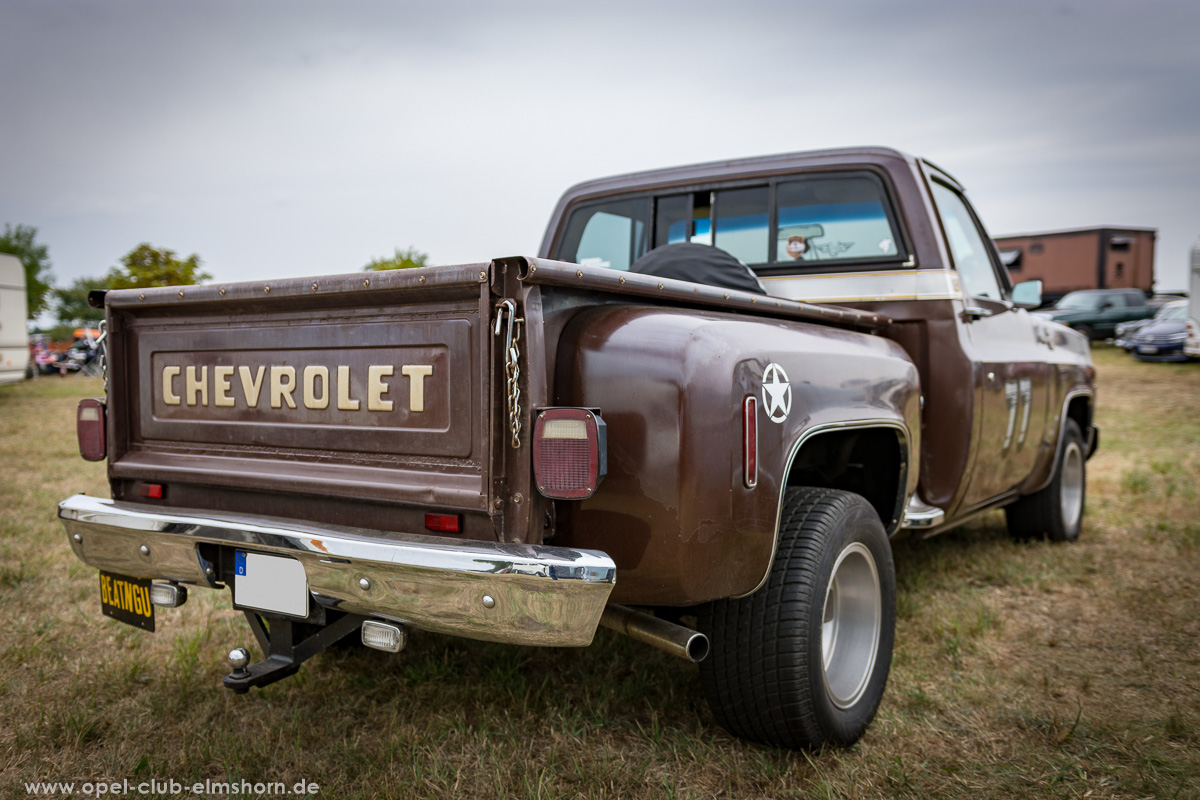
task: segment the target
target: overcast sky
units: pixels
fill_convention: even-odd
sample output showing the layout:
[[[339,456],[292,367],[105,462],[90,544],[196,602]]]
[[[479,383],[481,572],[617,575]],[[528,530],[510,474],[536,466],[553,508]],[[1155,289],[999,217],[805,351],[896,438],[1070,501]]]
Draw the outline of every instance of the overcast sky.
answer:
[[[536,251],[555,200],[567,186],[592,177],[701,161],[829,147],[882,144],[929,158],[962,181],[993,235],[1083,226],[1126,225],[1158,228],[1156,271],[1159,289],[1185,288],[1188,250],[1200,232],[1200,2],[1175,2],[791,2],[583,3],[223,2],[0,0],[0,223],[34,225],[49,251],[59,286],[81,276],[99,276],[141,241],[199,257],[219,281],[356,271],[372,258],[414,245],[442,265]]]

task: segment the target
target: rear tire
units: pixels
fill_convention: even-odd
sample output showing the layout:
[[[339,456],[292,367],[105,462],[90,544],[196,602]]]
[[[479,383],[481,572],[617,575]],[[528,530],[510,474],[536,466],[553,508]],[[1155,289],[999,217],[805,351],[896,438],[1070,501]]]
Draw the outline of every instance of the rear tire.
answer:
[[[1094,330],[1091,325],[1084,324],[1072,326],[1077,332],[1085,336],[1090,342],[1094,337]]]
[[[1080,534],[1086,499],[1086,463],[1084,438],[1078,424],[1072,419],[1068,419],[1064,427],[1064,441],[1056,461],[1054,475],[1049,485],[1038,492],[1021,498],[1005,508],[1008,531],[1014,539],[1023,540],[1048,538],[1053,541],[1075,541]]]
[[[700,630],[708,635],[712,650],[700,666],[702,686],[718,723],[737,736],[770,745],[794,749],[853,744],[863,735],[879,707],[889,672],[894,638],[896,587],[890,543],[874,509],[859,495],[837,490],[805,488],[788,490],[782,515],[777,552],[765,585],[749,597],[714,601],[700,609]]]

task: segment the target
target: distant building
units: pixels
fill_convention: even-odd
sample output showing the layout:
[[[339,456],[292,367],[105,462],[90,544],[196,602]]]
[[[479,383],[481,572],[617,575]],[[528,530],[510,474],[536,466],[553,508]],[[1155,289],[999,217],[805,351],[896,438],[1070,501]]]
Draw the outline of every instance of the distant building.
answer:
[[[1156,228],[1095,227],[996,237],[994,241],[1014,283],[1037,279],[1043,280],[1043,295],[1049,302],[1073,290],[1103,288],[1137,288],[1152,295],[1154,280],[1153,271]]]

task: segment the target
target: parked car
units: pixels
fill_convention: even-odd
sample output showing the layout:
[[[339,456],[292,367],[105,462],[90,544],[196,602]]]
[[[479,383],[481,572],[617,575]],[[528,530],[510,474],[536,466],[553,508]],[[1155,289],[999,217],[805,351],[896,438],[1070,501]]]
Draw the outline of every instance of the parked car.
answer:
[[[1185,340],[1184,351],[1189,356],[1200,358],[1200,239],[1190,249],[1189,319],[1187,325],[1187,335]]]
[[[1157,311],[1153,317],[1146,319],[1117,324],[1115,331],[1115,345],[1128,351],[1132,351],[1136,334],[1153,322],[1165,319],[1169,313],[1173,313],[1173,309],[1187,308],[1187,300],[1176,299],[1159,306]]]
[[[1190,357],[1184,351],[1184,346],[1187,335],[1188,304],[1185,300],[1166,305],[1156,316],[1133,335],[1129,348],[1136,359],[1148,361],[1187,361]]]
[[[1038,315],[1073,328],[1090,339],[1104,339],[1115,335],[1116,324],[1126,322],[1147,319],[1153,316],[1156,309],[1149,304],[1144,293],[1138,289],[1097,289],[1071,292],[1060,299],[1052,308],[1033,312]]]

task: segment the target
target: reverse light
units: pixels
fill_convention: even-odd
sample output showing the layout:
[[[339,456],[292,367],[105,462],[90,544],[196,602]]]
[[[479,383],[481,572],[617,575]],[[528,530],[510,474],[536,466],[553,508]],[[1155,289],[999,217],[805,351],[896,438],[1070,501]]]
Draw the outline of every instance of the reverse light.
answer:
[[[82,459],[89,461],[102,461],[106,456],[106,410],[104,402],[95,398],[80,400],[77,409],[77,436]]]
[[[405,629],[401,626],[374,620],[365,620],[361,627],[361,641],[365,646],[382,651],[396,653],[405,647],[407,638]]]
[[[154,583],[150,585],[149,598],[152,605],[170,608],[182,606],[187,601],[187,589],[181,586],[169,583]]]
[[[590,410],[581,408],[553,408],[541,411],[536,419],[533,436],[533,453],[535,480],[540,494],[550,499],[586,499],[593,495],[607,472],[606,423]]]
[[[747,488],[754,488],[757,483],[757,402],[755,396],[749,395],[744,398],[743,405],[743,467],[744,483]]]

